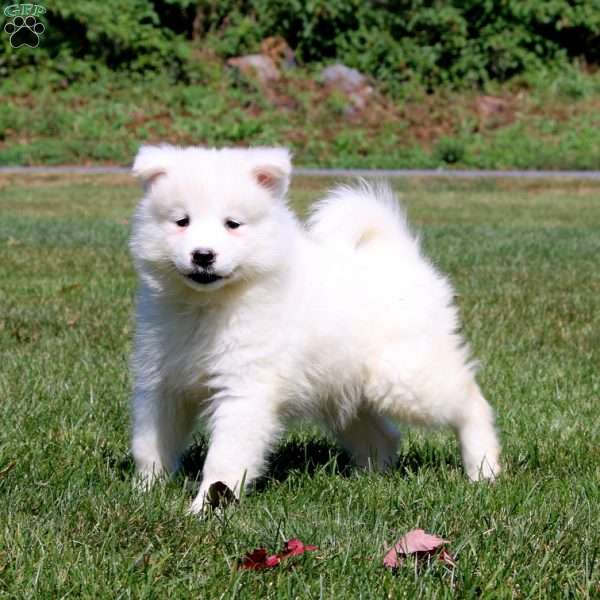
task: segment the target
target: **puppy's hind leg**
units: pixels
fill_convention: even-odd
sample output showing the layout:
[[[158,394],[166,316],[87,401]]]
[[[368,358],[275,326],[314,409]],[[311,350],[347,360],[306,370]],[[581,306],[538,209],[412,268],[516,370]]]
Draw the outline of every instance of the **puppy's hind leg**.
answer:
[[[395,461],[400,439],[400,434],[393,422],[386,417],[366,407],[362,407],[354,419],[343,429],[335,432],[338,439],[345,448],[352,453],[358,465],[369,470],[383,470],[392,466]]]
[[[395,364],[402,364],[402,360],[390,357],[375,364],[371,381],[367,389],[367,396],[381,412],[406,423],[430,427],[450,426],[455,432],[460,442],[464,467],[469,478],[473,480],[494,479],[500,472],[499,456],[500,448],[494,425],[493,411],[481,393],[468,366],[462,360],[453,362],[441,375],[431,372],[429,379],[414,380],[417,384],[408,385],[409,378],[398,372]]]

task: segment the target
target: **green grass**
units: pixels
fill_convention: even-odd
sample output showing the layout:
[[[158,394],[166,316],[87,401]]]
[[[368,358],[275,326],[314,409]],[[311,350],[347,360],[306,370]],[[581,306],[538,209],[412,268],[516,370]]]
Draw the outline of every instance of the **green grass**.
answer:
[[[128,218],[139,192],[125,177],[5,177],[0,180],[0,508],[0,597],[5,598],[473,598],[590,598],[599,596],[600,558],[600,429],[598,418],[600,391],[600,280],[597,275],[600,252],[600,184],[571,182],[443,181],[412,180],[399,182],[412,221],[421,228],[428,253],[455,281],[466,335],[482,364],[479,382],[496,410],[504,446],[505,473],[495,485],[469,483],[461,471],[455,440],[445,431],[426,436],[415,430],[406,433],[396,469],[385,475],[354,471],[345,455],[311,428],[294,431],[276,452],[271,471],[258,492],[244,497],[241,505],[204,521],[184,514],[191,498],[182,475],[142,496],[132,492],[132,467],[128,447],[128,358],[131,345],[134,278],[127,252]],[[410,560],[393,575],[380,566],[384,551],[399,535],[416,526],[447,538],[458,565],[453,570],[435,561],[417,566]],[[268,573],[234,570],[238,558],[259,545],[276,551],[284,539],[297,536],[321,549]],[[329,182],[311,179],[294,182],[292,200],[301,213]],[[201,440],[185,460],[185,475],[196,476],[203,457]]]
[[[191,84],[176,83],[157,75],[142,79],[115,73],[105,74],[96,81],[70,81],[46,70],[25,70],[0,82],[0,165],[37,164],[129,164],[140,142],[169,142],[187,145],[286,145],[294,151],[297,165],[326,167],[403,168],[471,167],[478,168],[597,169],[600,164],[600,74],[584,74],[572,69],[562,77],[515,80],[501,86],[492,83],[487,90],[453,91],[441,88],[430,94],[417,87],[406,86],[403,97],[391,97],[378,84],[364,112],[347,114],[348,100],[342,93],[329,91],[320,84],[318,67],[290,70],[265,91],[253,78],[242,77],[213,58],[202,55],[196,59],[202,71]],[[500,111],[484,116],[479,107],[484,93],[499,98]]]

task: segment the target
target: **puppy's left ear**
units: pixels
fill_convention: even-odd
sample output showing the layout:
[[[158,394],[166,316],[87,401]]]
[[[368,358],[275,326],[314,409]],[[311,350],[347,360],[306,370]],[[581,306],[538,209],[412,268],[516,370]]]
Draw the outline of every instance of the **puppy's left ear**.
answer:
[[[251,150],[252,154],[252,174],[258,184],[269,191],[274,195],[278,197],[284,197],[289,186],[292,171],[291,154],[289,150],[285,148],[258,148]]]

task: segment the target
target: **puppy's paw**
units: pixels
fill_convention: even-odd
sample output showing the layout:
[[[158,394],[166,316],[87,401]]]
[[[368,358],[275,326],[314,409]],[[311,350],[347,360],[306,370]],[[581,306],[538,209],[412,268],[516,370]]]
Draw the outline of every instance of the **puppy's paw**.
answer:
[[[500,475],[501,467],[498,461],[485,458],[480,465],[473,467],[467,469],[467,476],[473,481],[484,481],[493,482]]]
[[[238,500],[235,494],[223,481],[217,481],[206,485],[203,483],[198,493],[188,511],[189,514],[205,514],[211,511],[219,511]]]
[[[158,481],[164,476],[164,472],[158,471],[158,472],[154,469],[138,469],[135,474],[133,484],[135,489],[140,492],[146,492]]]

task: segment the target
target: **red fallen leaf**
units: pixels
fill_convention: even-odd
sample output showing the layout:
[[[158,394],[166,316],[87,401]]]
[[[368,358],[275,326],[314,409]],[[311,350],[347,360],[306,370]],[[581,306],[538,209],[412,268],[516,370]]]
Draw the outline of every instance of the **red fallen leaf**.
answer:
[[[454,567],[456,566],[456,562],[453,556],[450,554],[444,549],[442,549],[440,553],[438,555],[438,560],[439,560],[447,565]]]
[[[282,559],[277,555],[267,555],[267,552],[265,548],[257,548],[245,556],[241,564],[242,568],[256,570],[271,568],[279,564]]]
[[[285,542],[283,550],[281,554],[282,557],[295,556],[300,555],[308,551],[314,551],[318,549],[317,546],[311,545],[305,545],[299,538],[293,538]]]
[[[395,544],[385,555],[383,562],[384,566],[391,568],[396,568],[403,562],[403,557],[412,554],[416,554],[420,556],[430,555],[437,550],[442,549],[438,558],[447,564],[455,565],[454,560],[450,554],[444,549],[444,545],[449,541],[427,533],[421,529],[414,529],[402,536]]]
[[[319,549],[313,545],[307,545],[297,538],[292,538],[284,543],[283,549],[280,553],[272,555],[268,555],[265,548],[257,548],[245,556],[241,563],[241,567],[245,569],[258,570],[263,569],[272,568],[280,564],[282,560],[294,556],[302,555],[305,552]]]

